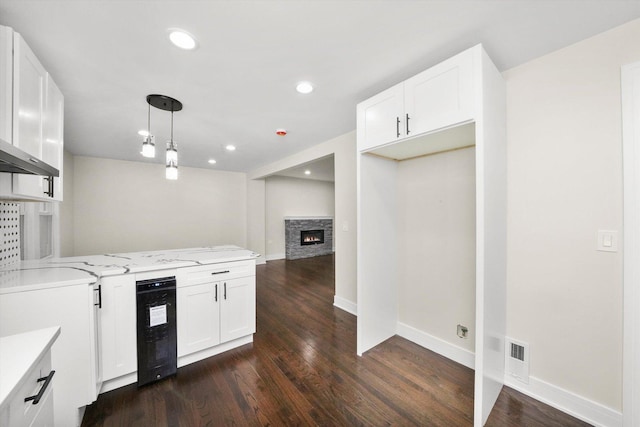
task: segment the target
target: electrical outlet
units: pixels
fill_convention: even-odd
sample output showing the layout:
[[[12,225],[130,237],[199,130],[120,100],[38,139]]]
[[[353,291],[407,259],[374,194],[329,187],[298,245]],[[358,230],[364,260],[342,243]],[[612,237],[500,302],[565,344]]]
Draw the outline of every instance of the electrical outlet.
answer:
[[[460,338],[467,339],[468,337],[468,328],[465,326],[458,324],[457,327],[457,334]]]

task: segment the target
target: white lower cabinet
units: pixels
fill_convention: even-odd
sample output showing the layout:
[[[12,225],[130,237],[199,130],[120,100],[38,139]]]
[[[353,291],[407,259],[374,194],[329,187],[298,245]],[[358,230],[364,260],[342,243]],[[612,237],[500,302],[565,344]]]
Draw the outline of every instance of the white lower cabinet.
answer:
[[[177,315],[178,357],[196,352],[220,344],[220,330],[218,321],[220,310],[218,294],[219,283],[205,283],[177,288]]]
[[[9,427],[46,426],[54,427],[54,419],[53,392],[55,380],[51,359],[51,347],[61,332],[59,327],[41,329],[0,338],[0,370],[3,382],[0,394],[0,425]]]
[[[226,342],[254,333],[256,329],[255,314],[256,309],[255,304],[256,293],[255,286],[255,276],[233,279],[223,282],[223,292],[220,313],[220,330],[221,342]]]
[[[51,373],[51,355],[50,350],[41,361],[27,375],[27,379],[24,385],[18,392],[17,397],[10,405],[8,426],[14,427],[47,426],[54,427],[54,416],[53,395],[54,383],[57,378],[53,377],[45,389],[44,381],[39,381],[40,379],[48,377]],[[35,397],[39,395],[41,389],[43,392],[37,404],[33,404],[33,401],[25,402],[25,398],[30,397]]]
[[[101,290],[101,361],[103,382],[137,371],[136,315],[136,294],[135,275],[130,274],[121,276],[103,277],[100,282]]]
[[[55,409],[55,426],[78,426],[80,422],[80,409],[96,400],[100,380],[97,374],[99,361],[93,344],[100,338],[96,336],[96,321],[94,307],[94,283],[84,283],[75,285],[23,291],[17,288],[16,292],[0,294],[0,336],[16,334],[49,327],[60,327],[60,334],[52,350],[52,362],[56,372],[54,379],[56,394],[53,404]]]
[[[178,357],[184,356],[255,333],[255,270],[242,263],[237,265],[211,266],[179,269],[178,275],[177,294]],[[236,277],[239,275],[247,275],[244,277]]]
[[[256,328],[255,313],[256,308],[255,273],[255,260],[248,260],[180,268],[169,273],[162,271],[143,273],[144,277],[162,277],[175,274],[177,281],[176,298],[178,367],[186,365],[251,341]],[[100,346],[102,378],[103,382],[102,393],[137,381],[136,290],[136,275],[140,280],[140,274],[125,274],[117,276],[104,277],[100,280],[101,296],[100,323],[101,337]]]

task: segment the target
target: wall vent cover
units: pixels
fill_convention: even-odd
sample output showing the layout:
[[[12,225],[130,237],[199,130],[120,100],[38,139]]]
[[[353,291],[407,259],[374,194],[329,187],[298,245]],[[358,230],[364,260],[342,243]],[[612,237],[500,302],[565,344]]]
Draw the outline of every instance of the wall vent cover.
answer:
[[[524,346],[516,344],[512,342],[511,343],[511,357],[517,359],[521,361],[525,361],[524,352]]]
[[[529,344],[511,339],[512,338],[507,338],[507,346],[505,346],[506,352],[505,363],[506,373],[521,382],[528,384],[529,382]]]

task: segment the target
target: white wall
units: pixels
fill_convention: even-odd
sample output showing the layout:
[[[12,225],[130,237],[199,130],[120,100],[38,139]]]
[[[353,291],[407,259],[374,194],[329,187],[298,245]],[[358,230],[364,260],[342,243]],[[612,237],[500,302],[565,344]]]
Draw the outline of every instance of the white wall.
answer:
[[[357,245],[356,232],[356,143],[355,130],[283,159],[250,172],[247,177],[252,180],[260,180],[279,171],[330,155],[334,154],[335,182],[335,211],[334,222],[335,226],[334,243],[336,251],[335,270],[336,281],[335,285],[336,299],[336,304],[355,312],[356,298],[356,249]],[[263,210],[262,218],[267,217]],[[249,236],[250,241],[255,236]]]
[[[532,376],[617,410],[621,410],[622,370],[622,253],[596,252],[596,234],[599,229],[622,231],[621,106],[620,65],[640,60],[640,19],[525,64],[504,73],[507,85],[508,173],[508,283],[507,314],[508,336],[530,343]]]
[[[247,193],[246,174],[181,167],[178,181],[167,181],[164,176],[164,165],[84,157],[74,157],[74,243],[76,255],[167,249],[225,244],[246,245],[246,219]]]
[[[74,182],[74,156],[67,151],[64,151],[63,168],[63,201],[60,205],[59,211],[60,219],[60,256],[63,257],[73,256],[75,252],[74,245],[74,236],[73,232],[74,226],[74,194],[73,190]]]
[[[421,331],[472,352],[475,348],[475,149],[472,147],[399,162],[397,171],[398,225],[398,268],[399,272],[398,295],[398,320]],[[457,336],[457,323],[469,328],[469,337],[463,340]]]
[[[266,252],[265,197],[265,180],[247,180],[247,248],[261,255],[256,261],[257,264],[263,264],[266,259]]]
[[[285,257],[285,237],[284,216],[334,216],[335,212],[334,201],[335,197],[334,182],[310,180],[277,176],[273,176],[266,179],[266,207],[265,211],[266,231],[266,256],[268,260],[275,259],[281,259]]]

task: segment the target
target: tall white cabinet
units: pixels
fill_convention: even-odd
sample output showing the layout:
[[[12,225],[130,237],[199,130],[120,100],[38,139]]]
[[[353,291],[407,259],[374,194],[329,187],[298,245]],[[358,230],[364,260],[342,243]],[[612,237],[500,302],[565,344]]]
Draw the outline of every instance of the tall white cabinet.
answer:
[[[397,255],[406,243],[399,232],[398,171],[402,161],[468,147],[475,147],[475,235],[469,237],[475,246],[475,283],[475,385],[474,426],[483,426],[502,388],[504,369],[505,304],[506,292],[506,168],[505,87],[502,77],[482,47],[478,45],[399,84],[359,104],[357,108],[358,182],[358,354],[362,354],[397,333],[399,326],[399,281],[406,262]],[[414,197],[427,197],[416,193]]]

